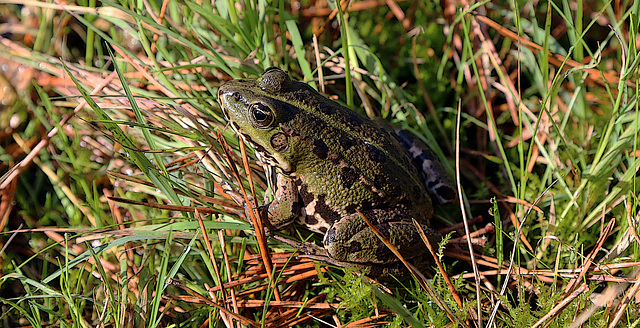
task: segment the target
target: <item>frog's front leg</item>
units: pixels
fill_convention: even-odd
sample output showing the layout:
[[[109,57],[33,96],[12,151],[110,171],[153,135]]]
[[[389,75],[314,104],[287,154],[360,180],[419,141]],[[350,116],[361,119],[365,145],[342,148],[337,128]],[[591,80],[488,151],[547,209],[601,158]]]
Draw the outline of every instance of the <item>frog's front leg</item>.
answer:
[[[272,202],[262,207],[261,214],[268,219],[269,228],[272,229],[277,230],[281,229],[295,221],[301,214],[303,206],[296,185],[292,179],[278,172],[276,175],[274,199]]]
[[[334,224],[326,234],[323,243],[330,256],[339,261],[361,264],[369,264],[373,265],[390,264],[399,260],[368,225],[357,214],[353,217]],[[432,258],[412,221],[402,221],[393,221],[380,223],[375,225],[382,235],[389,240],[406,260]],[[432,245],[436,247],[441,238],[438,232],[424,225],[421,225]]]

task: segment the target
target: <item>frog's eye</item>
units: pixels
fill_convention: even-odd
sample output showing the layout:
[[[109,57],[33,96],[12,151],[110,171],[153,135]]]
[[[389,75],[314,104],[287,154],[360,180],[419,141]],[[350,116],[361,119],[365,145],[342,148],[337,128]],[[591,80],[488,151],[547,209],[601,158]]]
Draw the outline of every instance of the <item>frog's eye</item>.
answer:
[[[256,128],[264,128],[269,127],[274,120],[273,110],[267,105],[261,102],[257,102],[250,105],[249,109],[249,113],[251,124]]]

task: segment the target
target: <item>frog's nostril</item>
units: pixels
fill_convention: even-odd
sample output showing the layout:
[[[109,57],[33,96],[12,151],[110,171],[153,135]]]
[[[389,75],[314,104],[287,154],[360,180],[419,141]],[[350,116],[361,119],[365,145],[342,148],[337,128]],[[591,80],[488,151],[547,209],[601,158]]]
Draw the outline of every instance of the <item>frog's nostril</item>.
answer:
[[[238,102],[239,100],[240,102],[241,96],[239,92],[235,92],[230,96],[232,96],[234,100]]]

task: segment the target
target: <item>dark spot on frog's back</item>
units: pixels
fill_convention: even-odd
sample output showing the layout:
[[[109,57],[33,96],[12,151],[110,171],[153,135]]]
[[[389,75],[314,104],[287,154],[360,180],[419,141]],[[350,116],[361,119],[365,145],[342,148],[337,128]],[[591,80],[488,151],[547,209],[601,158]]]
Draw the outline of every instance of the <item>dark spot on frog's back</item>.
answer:
[[[456,195],[457,197],[456,191],[451,188],[448,186],[442,186],[438,188],[437,187],[437,191],[438,195],[441,195],[441,198],[447,200],[451,200],[453,203],[456,199]]]
[[[323,160],[327,158],[329,150],[328,146],[321,140],[318,139],[313,142],[313,152],[318,158],[323,159]]]
[[[350,204],[345,207],[345,211],[347,214],[351,214],[356,213],[356,210],[358,206],[358,204]]]
[[[303,92],[295,92],[293,95],[299,102],[306,103],[308,102],[309,96],[307,95]]]
[[[365,206],[360,206],[358,210],[370,223],[374,225],[378,225],[385,220],[390,219],[394,219],[387,215],[380,215],[380,211],[373,208],[374,204],[370,203],[368,204],[362,204]],[[390,204],[382,203],[374,205],[378,208],[387,206],[385,207],[389,208]],[[360,222],[364,225],[367,224],[363,221]],[[357,215],[360,216],[360,214]]]
[[[345,116],[347,123],[355,127],[359,127],[363,122],[362,118],[356,113],[352,111],[348,111]]]
[[[307,106],[312,107],[317,107],[318,105],[317,96],[317,92],[306,85],[303,85],[299,90],[295,90],[292,94],[295,99],[300,102]]]
[[[344,135],[339,138],[339,142],[341,146],[344,150],[347,150],[354,146],[356,144],[355,141],[347,136]]]
[[[339,213],[331,209],[326,203],[325,199],[326,195],[322,194],[324,195],[319,195],[315,207],[315,213],[319,214],[326,222],[330,225],[339,220],[341,217]]]
[[[362,251],[362,246],[359,242],[355,241],[351,241],[349,246],[349,252],[347,253],[351,254],[358,253],[356,252]]]
[[[388,175],[378,174],[374,176],[374,185],[377,186],[381,186],[389,184],[389,177]]]
[[[319,105],[319,109],[323,114],[330,115],[335,113],[335,107],[328,103],[323,101]]]
[[[411,163],[419,170],[417,171],[422,171],[422,167],[424,162],[424,157],[419,155],[415,157],[412,157]],[[410,156],[413,156],[413,154],[410,154]]]
[[[343,167],[342,169],[341,176],[343,187],[347,189],[350,189],[353,185],[359,178],[358,172],[352,167]]]
[[[312,226],[318,224],[318,220],[316,219],[314,215],[307,215],[305,218],[305,223]]]
[[[367,144],[367,152],[370,160],[371,160],[378,163],[383,163],[386,161],[386,157],[384,153],[377,147],[371,144]]]
[[[421,187],[417,185],[412,189],[414,189],[414,193],[419,194],[421,194],[423,192],[421,188],[419,188]]]
[[[308,185],[299,183],[297,182],[301,180],[297,180],[296,183],[298,186],[299,193],[305,206],[312,202],[315,199],[313,194],[309,192],[308,193],[307,186]]]

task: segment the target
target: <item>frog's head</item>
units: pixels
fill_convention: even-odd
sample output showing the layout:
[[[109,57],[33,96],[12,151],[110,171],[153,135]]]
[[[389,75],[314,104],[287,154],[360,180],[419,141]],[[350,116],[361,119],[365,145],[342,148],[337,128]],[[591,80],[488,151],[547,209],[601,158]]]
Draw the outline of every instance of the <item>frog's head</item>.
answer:
[[[299,109],[292,105],[286,99],[286,95],[294,84],[303,84],[292,81],[287,73],[277,68],[269,68],[256,80],[231,80],[220,86],[218,93],[218,100],[224,114],[232,127],[256,152],[265,164],[278,167],[285,172],[292,172],[295,168],[295,162],[291,157],[294,152],[290,141],[291,133],[288,123],[299,113]]]

